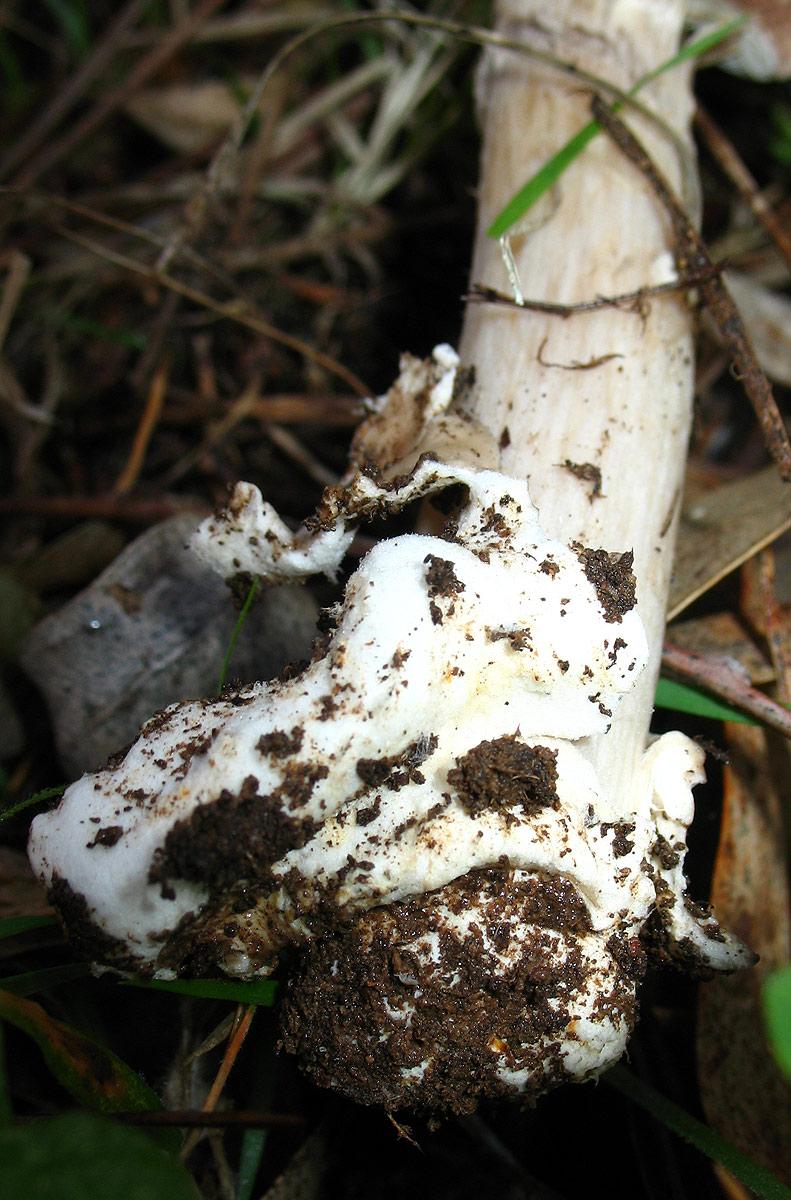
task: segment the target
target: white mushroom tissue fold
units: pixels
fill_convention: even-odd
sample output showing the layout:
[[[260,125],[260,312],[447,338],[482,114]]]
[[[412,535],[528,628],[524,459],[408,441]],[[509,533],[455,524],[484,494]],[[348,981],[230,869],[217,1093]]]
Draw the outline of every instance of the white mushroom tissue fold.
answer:
[[[359,469],[344,488],[330,489],[313,525],[294,536],[250,485],[239,485],[227,511],[202,526],[196,548],[227,576],[264,573],[278,578],[336,569],[360,516],[393,510],[419,496],[442,491],[457,505],[442,537],[410,534],[379,543],[353,573],[310,665],[289,678],[243,688],[220,699],[174,705],[152,718],[120,760],[70,786],[57,809],[34,820],[30,858],[75,943],[93,960],[126,972],[159,977],[218,973],[247,978],[271,974],[283,949],[300,950],[283,1010],[284,1041],[320,1080],[367,1102],[466,1112],[484,1095],[536,1094],[563,1080],[592,1077],[620,1056],[635,1018],[635,997],[648,946],[703,969],[736,969],[752,956],[686,899],[683,865],[694,783],[702,778],[700,749],[680,734],[666,735],[647,749],[638,785],[626,811],[605,794],[584,752],[586,736],[607,731],[616,707],[647,662],[630,553],[563,545],[543,535],[524,480],[422,453],[411,471],[389,478],[380,468]],[[450,401],[457,360],[446,348],[425,366],[444,405]],[[441,409],[424,400],[423,438]],[[414,398],[427,379],[409,360]]]

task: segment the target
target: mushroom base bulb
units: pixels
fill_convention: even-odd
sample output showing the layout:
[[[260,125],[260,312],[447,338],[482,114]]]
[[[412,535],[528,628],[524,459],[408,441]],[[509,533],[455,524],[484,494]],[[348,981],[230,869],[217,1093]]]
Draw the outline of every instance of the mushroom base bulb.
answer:
[[[705,971],[734,969],[753,960],[749,952],[687,899],[683,865],[694,784],[702,779],[702,751],[681,734],[666,734],[648,747],[627,808],[606,794],[586,753],[586,738],[607,732],[618,704],[644,667],[648,653],[628,550],[564,545],[543,535],[525,482],[490,468],[487,438],[448,413],[459,360],[446,346],[425,363],[407,359],[401,378],[356,438],[357,468],[343,485],[329,490],[315,519],[293,535],[251,485],[238,485],[227,511],[201,525],[194,548],[224,574],[283,579],[336,570],[360,519],[441,491],[457,505],[442,537],[410,534],[377,544],[354,572],[309,665],[290,677],[226,692],[220,700],[175,704],[150,720],[121,759],[70,786],[57,808],[32,822],[29,856],[77,948],[102,967],[153,978],[219,974],[248,979],[270,975],[285,950],[294,969],[283,1005],[283,1039],[318,1080],[367,1103],[434,1111],[470,1111],[482,1096],[535,1095],[564,1080],[592,1078],[620,1057],[635,1019],[637,989],[648,951]],[[397,403],[402,440],[398,464],[365,456]]]

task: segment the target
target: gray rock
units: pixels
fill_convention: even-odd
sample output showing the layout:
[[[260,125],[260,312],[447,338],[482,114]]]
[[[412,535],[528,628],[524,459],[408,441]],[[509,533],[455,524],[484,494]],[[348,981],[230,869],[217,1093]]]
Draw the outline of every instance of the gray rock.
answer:
[[[59,755],[69,776],[101,767],[109,755],[128,743],[151,714],[173,701],[215,695],[237,616],[224,582],[206,569],[185,546],[197,523],[194,517],[177,516],[137,537],[91,585],[61,609],[39,622],[23,641],[18,661],[45,697],[52,718]],[[317,603],[306,589],[290,585],[265,590],[249,612],[231,658],[226,680],[250,681],[271,678],[288,662],[308,657],[316,628]]]

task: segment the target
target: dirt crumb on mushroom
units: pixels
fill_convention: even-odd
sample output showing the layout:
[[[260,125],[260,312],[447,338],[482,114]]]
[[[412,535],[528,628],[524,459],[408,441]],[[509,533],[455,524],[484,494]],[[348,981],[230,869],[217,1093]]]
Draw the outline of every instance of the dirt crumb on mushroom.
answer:
[[[623,616],[636,605],[636,579],[632,569],[634,558],[632,551],[621,553],[611,553],[605,550],[587,548],[578,543],[572,543],[572,548],[578,556],[588,580],[594,587],[606,620],[610,622],[620,623]]]
[[[558,808],[556,751],[540,745],[530,746],[512,735],[480,743],[463,756],[448,773],[448,782],[455,790],[466,811],[475,817],[486,810],[494,810],[502,814],[509,824],[519,820],[514,809],[521,809],[526,816],[546,807]]]

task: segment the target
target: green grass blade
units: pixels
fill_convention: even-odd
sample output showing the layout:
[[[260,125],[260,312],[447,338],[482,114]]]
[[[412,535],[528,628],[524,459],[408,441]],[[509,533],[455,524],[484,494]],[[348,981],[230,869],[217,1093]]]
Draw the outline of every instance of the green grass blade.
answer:
[[[42,803],[50,799],[61,796],[65,790],[66,785],[59,786],[42,790],[13,805],[0,810],[0,823],[10,819],[29,808]]]
[[[599,122],[591,121],[565,144],[520,190],[498,214],[487,231],[487,237],[496,238],[503,236],[558,179],[579,154],[583,151],[600,130]],[[745,23],[746,17],[740,17],[687,44],[675,55],[641,78],[629,91],[629,95],[635,95],[645,86],[675,66],[706,53]],[[612,106],[614,111],[619,111],[622,105],[618,102]]]
[[[659,77],[668,70],[686,61],[700,57],[719,44],[733,33],[746,24],[749,18],[744,15],[730,21],[703,35],[699,38],[692,40],[681,47],[677,54],[641,78],[629,94],[635,94],[638,90]]]
[[[765,979],[762,989],[762,1008],[769,1043],[778,1065],[786,1076],[791,1078],[791,964],[774,972]]]
[[[715,698],[703,691],[675,680],[659,678],[654,701],[657,707],[711,719],[756,725],[760,723],[755,718],[739,709]]]
[[[244,1133],[240,1155],[235,1196],[235,1200],[251,1200],[267,1137],[267,1129],[247,1129]]]
[[[259,586],[259,579],[257,575],[253,580],[231,637],[225,657],[218,686],[217,694],[219,698],[225,683],[231,658],[235,645],[250,609]]]
[[[250,1085],[247,1094],[247,1107],[254,1111],[264,1112],[273,1110],[277,1084],[279,1062],[275,1047],[271,1022],[266,1021],[267,1014],[260,1014],[258,1020],[252,1044],[248,1044],[248,1059],[250,1075]],[[239,1156],[235,1200],[254,1200],[256,1180],[267,1143],[268,1130],[247,1128],[244,1134]]]
[[[206,980],[152,980],[148,981],[136,980],[123,981],[122,985],[176,993],[177,994],[207,999],[226,1000],[247,1005],[254,1004],[268,1007],[273,1004],[278,982],[271,980],[246,981]]]
[[[60,323],[66,330],[135,351],[142,351],[146,348],[148,340],[145,335],[134,331],[116,328],[101,322],[82,317],[72,315],[63,319]]]
[[[539,169],[512,198],[499,214],[487,231],[487,236],[493,238],[502,236],[547,192],[601,129],[597,121],[591,121],[582,129]]]
[[[602,1081],[607,1083],[624,1096],[647,1111],[673,1132],[691,1144],[708,1157],[720,1163],[753,1192],[764,1200],[791,1200],[791,1190],[767,1170],[702,1122],[692,1116],[621,1066],[617,1066],[602,1076]]]

